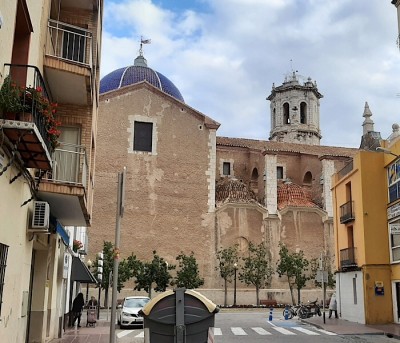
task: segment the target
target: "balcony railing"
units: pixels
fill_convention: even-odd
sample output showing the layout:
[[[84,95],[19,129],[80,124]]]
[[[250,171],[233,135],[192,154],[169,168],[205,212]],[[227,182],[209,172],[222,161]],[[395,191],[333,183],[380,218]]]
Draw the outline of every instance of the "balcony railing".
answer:
[[[342,269],[358,267],[357,266],[356,257],[355,259],[356,251],[355,253],[356,248],[355,247],[351,247],[349,248],[340,250],[340,265]]]
[[[92,45],[92,33],[80,27],[49,19],[48,24],[48,40],[46,48],[46,54],[58,58],[92,67],[92,54],[93,50]]]
[[[353,170],[353,160],[352,160],[344,166],[337,174],[338,176],[338,180],[339,180],[345,176]]]
[[[344,204],[340,206],[340,223],[342,224],[355,220],[355,216],[353,211],[354,209],[354,203],[353,201],[349,201]]]
[[[41,165],[43,161],[43,155],[51,155],[53,149],[48,128],[48,121],[43,112],[43,102],[51,103],[51,95],[39,70],[36,66],[30,65],[11,64],[7,63],[4,66],[4,72],[6,76],[3,86],[15,91],[14,92],[2,94],[14,103],[19,103],[18,110],[13,106],[14,110],[9,110],[6,103],[4,108],[0,108],[4,121],[2,125],[8,138],[16,145],[26,163],[26,166],[32,168],[39,168],[38,162]],[[33,134],[44,144],[43,148],[39,148],[38,144],[32,136]],[[20,122],[25,122],[29,125],[20,125]],[[36,127],[33,131],[33,126],[29,123],[34,123]],[[47,149],[47,153],[42,151],[43,149]],[[35,98],[32,92],[37,93]],[[22,134],[22,130],[27,131]]]
[[[82,186],[86,189],[88,177],[88,165],[85,147],[84,146],[61,142],[58,147],[54,151],[52,161],[53,165],[53,169],[44,175],[43,180],[48,180],[54,182]]]

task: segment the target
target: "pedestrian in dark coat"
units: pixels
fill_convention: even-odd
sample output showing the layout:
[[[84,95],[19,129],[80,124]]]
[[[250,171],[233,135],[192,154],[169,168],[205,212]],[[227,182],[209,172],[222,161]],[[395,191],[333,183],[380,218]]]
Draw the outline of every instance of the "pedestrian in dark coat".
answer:
[[[78,321],[78,327],[81,327],[80,323],[81,319],[81,317],[84,305],[85,305],[84,298],[82,293],[79,293],[76,297],[73,302],[72,310],[74,318],[72,324],[73,327],[74,326],[77,319]]]

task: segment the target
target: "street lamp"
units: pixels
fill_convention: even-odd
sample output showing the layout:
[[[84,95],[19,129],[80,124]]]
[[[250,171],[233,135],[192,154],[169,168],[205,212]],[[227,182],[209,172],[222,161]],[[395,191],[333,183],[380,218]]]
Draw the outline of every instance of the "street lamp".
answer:
[[[236,297],[237,285],[236,281],[237,283],[237,274],[238,264],[235,262],[233,266],[234,266],[234,296],[233,305],[235,308],[236,304]]]

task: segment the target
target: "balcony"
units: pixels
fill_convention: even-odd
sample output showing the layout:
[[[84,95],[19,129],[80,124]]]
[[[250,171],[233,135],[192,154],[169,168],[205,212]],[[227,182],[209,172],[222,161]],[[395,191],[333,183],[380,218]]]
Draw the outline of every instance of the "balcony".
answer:
[[[53,169],[44,173],[39,184],[38,195],[43,201],[47,201],[50,205],[52,209],[52,214],[65,226],[90,226],[90,216],[87,205],[88,161],[86,151],[83,146],[61,142],[59,146],[54,151],[52,159]]]
[[[355,220],[355,216],[353,211],[354,207],[354,203],[353,201],[349,201],[344,204],[340,206],[340,223],[343,224],[350,222]]]
[[[41,91],[36,93],[49,104],[51,101],[51,97],[47,89],[43,78],[39,70],[36,66],[27,65],[5,64],[4,66],[6,78],[2,90],[4,96],[8,101],[13,103],[13,110],[8,109],[8,104],[1,108],[2,114],[0,117],[0,128],[4,134],[19,154],[26,168],[35,168],[45,170],[51,169],[51,154],[53,150],[50,137],[48,130],[48,122],[43,112],[43,105],[32,97],[32,92],[38,89]],[[11,91],[5,91],[6,88]]]
[[[358,268],[358,266],[355,257],[355,252],[356,248],[355,247],[351,247],[349,248],[340,250],[340,266],[341,270],[353,270]]]
[[[44,65],[47,79],[54,98],[60,103],[65,103],[79,105],[89,105],[92,103],[93,75],[93,41],[91,32],[82,28],[58,21],[50,19],[48,22],[48,29],[46,47],[46,53]]]

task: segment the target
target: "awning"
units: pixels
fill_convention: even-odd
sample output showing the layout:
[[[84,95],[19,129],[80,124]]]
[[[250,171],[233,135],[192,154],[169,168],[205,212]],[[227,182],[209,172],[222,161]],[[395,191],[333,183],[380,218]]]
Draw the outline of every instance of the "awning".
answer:
[[[70,238],[68,234],[62,225],[57,221],[56,228],[56,232],[59,234],[62,239],[65,246],[69,246]]]
[[[72,262],[71,279],[73,281],[74,281],[82,283],[97,283],[97,281],[93,275],[82,261],[80,258],[73,256]]]

